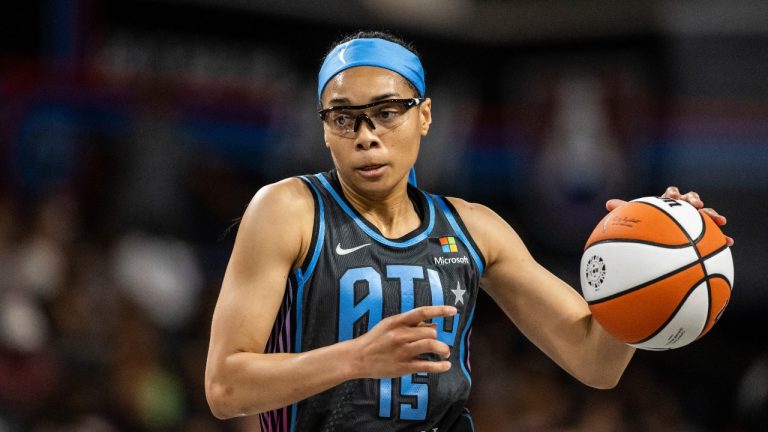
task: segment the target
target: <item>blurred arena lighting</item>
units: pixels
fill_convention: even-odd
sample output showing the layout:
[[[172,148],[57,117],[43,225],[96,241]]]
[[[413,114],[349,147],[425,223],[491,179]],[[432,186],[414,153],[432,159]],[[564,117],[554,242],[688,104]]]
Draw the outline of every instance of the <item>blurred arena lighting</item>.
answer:
[[[708,0],[693,2],[682,0],[627,0],[620,2],[601,0],[572,1],[568,0],[542,0],[538,1],[516,0],[428,0],[420,1],[398,0],[333,0],[318,2],[311,0],[296,0],[289,2],[274,0],[251,1],[245,0],[161,0],[166,2],[209,5],[219,7],[245,9],[265,14],[319,21],[344,25],[395,26],[417,32],[427,32],[447,37],[496,43],[521,41],[653,33],[680,34],[768,34],[768,3],[760,0],[740,0],[736,1]]]

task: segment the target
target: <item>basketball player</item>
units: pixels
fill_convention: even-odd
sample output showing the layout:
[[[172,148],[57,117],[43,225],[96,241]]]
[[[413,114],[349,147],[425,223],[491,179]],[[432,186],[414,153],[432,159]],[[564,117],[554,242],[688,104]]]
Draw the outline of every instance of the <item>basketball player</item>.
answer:
[[[616,385],[635,349],[612,338],[593,320],[586,302],[576,291],[535,262],[514,230],[493,211],[481,205],[429,194],[409,183],[421,140],[430,130],[432,101],[426,97],[424,73],[418,56],[401,41],[381,32],[356,35],[332,48],[320,70],[318,90],[326,144],[336,169],[320,174],[287,179],[260,189],[243,216],[213,318],[206,374],[206,394],[213,413],[221,418],[259,414],[262,431],[472,431],[472,419],[464,407],[470,391],[469,338],[478,290],[482,287],[527,337],[570,374],[590,386],[607,389]],[[700,209],[703,205],[696,192],[683,195],[671,186],[664,196],[686,200]],[[710,209],[709,213],[722,225],[726,220]],[[609,210],[622,203],[613,199],[606,204]]]

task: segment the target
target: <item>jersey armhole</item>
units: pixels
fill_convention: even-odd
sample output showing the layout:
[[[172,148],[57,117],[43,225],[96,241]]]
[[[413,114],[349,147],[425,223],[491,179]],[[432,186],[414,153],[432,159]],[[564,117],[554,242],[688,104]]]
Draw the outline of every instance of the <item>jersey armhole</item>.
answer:
[[[460,229],[464,234],[464,236],[476,254],[481,264],[481,274],[486,267],[486,261],[482,252],[472,237],[471,234],[465,225],[459,213],[450,201],[445,197],[441,196],[437,196],[438,201],[445,205],[446,209],[451,215]]]
[[[312,234],[307,254],[299,267],[294,270],[298,280],[301,283],[310,277],[318,260],[322,247],[325,229],[324,210],[322,199],[319,192],[314,184],[304,176],[300,176],[299,179],[303,181],[312,193],[314,208],[314,212]]]

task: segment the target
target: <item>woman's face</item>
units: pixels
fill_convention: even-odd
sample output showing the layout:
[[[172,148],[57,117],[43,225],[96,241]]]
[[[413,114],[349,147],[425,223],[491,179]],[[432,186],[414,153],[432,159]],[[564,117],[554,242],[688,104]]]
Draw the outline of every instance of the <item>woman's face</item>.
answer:
[[[337,170],[342,181],[360,193],[373,197],[387,194],[399,185],[406,186],[409,171],[417,159],[421,137],[427,135],[431,121],[431,100],[427,100],[404,112],[402,120],[396,127],[388,128],[380,126],[372,129],[367,121],[360,121],[358,130],[350,136],[341,136],[330,127],[327,119],[324,123],[325,142],[331,153]],[[406,99],[414,97],[414,90],[402,76],[390,70],[376,67],[361,66],[344,70],[332,78],[325,87],[321,100],[323,109],[338,106],[358,106],[389,99]]]

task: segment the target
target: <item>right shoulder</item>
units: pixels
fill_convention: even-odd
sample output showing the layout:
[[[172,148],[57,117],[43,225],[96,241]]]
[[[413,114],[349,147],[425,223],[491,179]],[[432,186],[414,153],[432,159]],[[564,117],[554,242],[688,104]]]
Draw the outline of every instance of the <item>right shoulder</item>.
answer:
[[[269,239],[271,243],[279,243],[290,248],[292,257],[295,265],[302,262],[311,242],[314,219],[314,198],[309,186],[299,178],[294,177],[263,186],[252,198],[243,215],[237,237],[244,237],[260,243],[259,239]]]
[[[270,184],[264,186],[258,190],[251,200],[245,213],[244,219],[248,217],[251,212],[262,212],[279,213],[291,215],[298,215],[304,212],[312,213],[314,208],[314,201],[312,193],[306,183],[297,177],[292,177]]]

